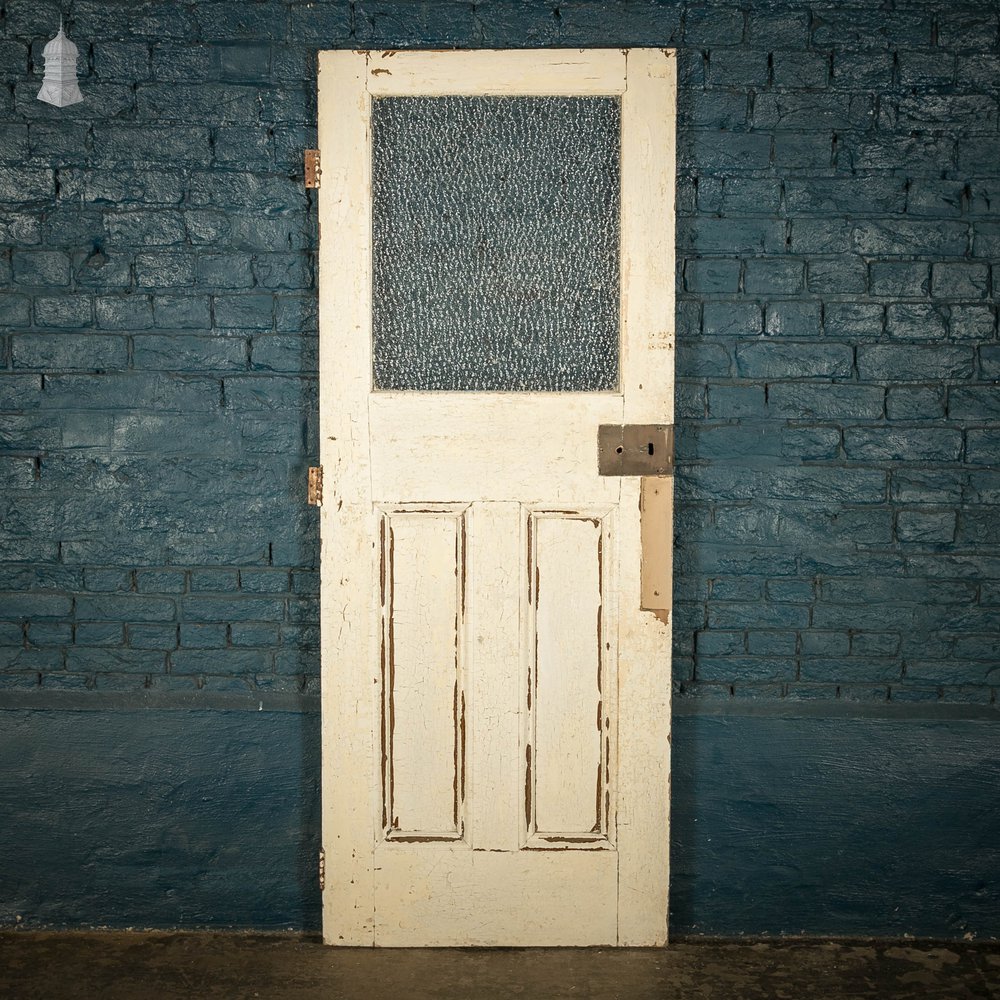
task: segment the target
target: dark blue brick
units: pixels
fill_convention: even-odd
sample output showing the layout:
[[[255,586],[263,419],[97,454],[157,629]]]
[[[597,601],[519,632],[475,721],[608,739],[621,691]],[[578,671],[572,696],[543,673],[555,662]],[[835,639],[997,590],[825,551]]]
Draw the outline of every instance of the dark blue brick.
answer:
[[[767,52],[741,48],[716,48],[711,51],[709,63],[709,81],[712,86],[721,87],[759,88],[766,85],[768,77],[768,59]]]
[[[872,295],[894,298],[918,298],[927,296],[930,289],[929,266],[926,262],[912,261],[876,261],[869,264],[870,282],[870,290]]]
[[[765,312],[765,331],[768,336],[795,337],[799,338],[820,336],[820,306],[818,302],[806,301],[780,301],[767,304]]]
[[[708,606],[708,614],[709,629],[756,628],[806,628],[809,623],[809,609],[801,605],[784,605],[775,603],[761,604],[757,602],[746,604],[731,602],[722,602]]]
[[[204,296],[176,296],[156,295],[152,300],[154,323],[155,327],[189,330],[198,330],[207,331],[211,326],[211,312],[209,299]]]
[[[762,326],[762,315],[760,306],[754,303],[734,301],[708,301],[703,307],[702,332],[707,336],[749,337],[760,333]]]
[[[226,82],[249,82],[267,79],[270,73],[271,59],[271,47],[267,44],[252,43],[235,45],[215,45],[210,50],[217,69],[213,77]]]
[[[844,429],[844,447],[849,459],[865,461],[958,461],[962,450],[962,434],[958,429],[936,428],[903,428],[887,427],[849,427]]]
[[[248,345],[245,339],[240,337],[169,335],[171,336],[145,335],[134,338],[133,363],[137,369],[185,372],[212,371],[241,371],[247,368]]]
[[[948,415],[950,419],[962,419],[976,421],[1000,421],[1000,383],[989,386],[979,386],[964,388],[953,388],[949,391],[948,402]],[[1000,363],[1000,352],[998,352],[998,363]]]
[[[793,378],[830,378],[849,377],[853,369],[853,352],[849,346],[836,344],[756,342],[740,344],[737,348],[736,357],[739,374],[745,377],[770,379]]]
[[[814,45],[825,48],[831,46],[848,50],[881,47],[892,48],[899,46],[926,46],[931,44],[933,19],[930,13],[909,10],[896,12],[871,9],[826,7],[815,10],[812,25],[812,41]]]
[[[98,121],[93,128],[94,155],[106,163],[118,163],[123,148],[129,150],[130,156],[140,163],[207,165],[211,162],[210,128],[202,125],[173,125],[168,129],[151,129],[144,125],[108,123]]]
[[[278,645],[280,634],[278,626],[274,624],[234,622],[230,628],[231,641],[233,646],[269,648]],[[291,637],[290,645],[300,645],[295,637]]]
[[[696,665],[696,678],[701,681],[708,682],[738,683],[742,682],[791,680],[795,678],[796,668],[794,659],[783,657],[738,657],[729,656],[721,658],[698,657]]]
[[[976,258],[1000,258],[1000,223],[991,223],[977,222],[974,227],[973,253]]]
[[[807,180],[787,179],[784,184],[788,211],[795,214],[844,215],[895,214],[902,212],[906,201],[906,190],[904,181],[896,178],[862,177],[847,179],[811,178]]]
[[[899,541],[909,543],[934,544],[950,544],[955,540],[956,516],[954,511],[924,511],[902,510],[897,514],[896,527],[896,534]]]
[[[70,258],[68,254],[60,251],[27,251],[15,250],[12,258],[13,278],[16,284],[28,286],[64,286],[70,283]]]
[[[29,296],[4,292],[0,297],[0,323],[5,327],[27,326],[30,322],[31,302]]]
[[[476,36],[476,21],[471,4],[450,0],[437,4],[417,4],[370,1],[353,5],[355,13],[353,24],[356,38],[367,46],[392,48],[431,44],[456,45],[471,45]],[[560,24],[560,40],[573,41],[581,36],[592,37],[593,28],[586,16],[593,13],[589,4],[566,3],[567,23]],[[583,17],[579,30],[574,30],[573,14],[579,12]],[[547,8],[542,8],[543,18],[548,12]]]
[[[917,179],[910,182],[908,191],[906,211],[908,215],[947,218],[958,218],[963,212],[964,185],[953,180],[931,179]]]
[[[252,168],[265,169],[270,165],[272,154],[272,131],[263,125],[256,127],[220,127],[214,131],[212,146],[216,162],[220,164],[238,166],[243,169]]]
[[[35,326],[68,329],[80,329],[92,325],[92,305],[89,297],[77,295],[72,297],[36,296],[34,300]]]
[[[156,246],[175,246],[183,244],[185,236],[185,223],[181,213],[174,211],[136,210],[138,211],[110,212],[105,215],[105,227],[109,241],[114,245],[143,247]]]
[[[996,133],[997,98],[984,95],[967,95],[923,93],[917,96],[903,97],[899,102],[899,113],[898,126],[901,130],[918,129],[938,129],[945,132],[956,132],[969,134],[984,133]]]
[[[149,79],[151,69],[150,48],[146,43],[97,40],[93,46],[93,58],[94,72],[98,80],[133,83]]]
[[[820,89],[827,85],[830,74],[830,58],[822,54],[802,51],[778,52],[773,55],[773,81],[775,86],[784,88],[807,89]]]
[[[849,632],[827,631],[816,631],[811,629],[800,633],[800,651],[802,655],[832,657],[848,655],[850,646],[850,636]]]
[[[800,293],[803,287],[803,262],[794,259],[772,258],[749,258],[745,263],[744,283],[746,292],[751,294],[776,295]]]
[[[942,503],[954,505],[961,501],[963,490],[962,478],[958,474],[944,475],[938,470],[909,469],[892,471],[891,495],[893,500],[905,503],[929,504]]]
[[[684,262],[684,286],[687,291],[704,294],[733,294],[739,289],[740,265],[739,260],[704,258],[706,259],[690,259]]]
[[[870,255],[912,255],[961,256],[966,253],[969,243],[969,227],[963,223],[897,220],[870,221],[858,222],[852,229],[852,244],[859,253]]]
[[[20,163],[28,158],[29,150],[28,129],[27,125],[15,126],[8,125],[0,136],[0,162],[5,161],[12,164]],[[2,58],[2,42],[0,42],[0,58]]]
[[[736,93],[726,90],[717,89],[713,90],[697,90],[690,92],[685,102],[678,107],[678,124],[685,128],[689,127],[724,130],[745,130],[749,124],[748,117],[748,96],[744,93]]]
[[[6,202],[12,205],[41,201],[48,202],[54,195],[54,175],[52,170],[7,166],[0,166],[0,202]]]
[[[82,122],[68,122],[63,120],[55,123],[43,122],[32,122],[29,126],[29,146],[32,157],[49,163],[54,166],[64,167],[68,158],[74,159],[81,149],[86,147],[90,134],[90,125]]]
[[[808,287],[813,294],[864,294],[867,289],[867,267],[863,259],[845,255],[832,260],[809,260],[808,265]]]
[[[177,648],[177,626],[165,624],[159,625],[137,625],[129,624],[126,629],[129,648],[140,650],[161,650],[165,652]]]
[[[125,368],[127,363],[127,346],[124,337],[64,333],[60,334],[27,334],[11,337],[11,350],[14,367],[50,371],[82,370],[89,371]]]
[[[738,45],[742,41],[745,27],[745,17],[742,10],[706,6],[688,7],[685,14],[684,29],[684,40],[687,45],[706,46]]]
[[[274,299],[270,294],[248,294],[246,295],[219,295],[214,297],[213,310],[216,326],[220,328],[231,328],[264,330],[273,328]]]
[[[53,646],[66,645],[74,641],[73,626],[67,622],[60,623],[56,622],[28,622],[26,626],[28,643],[32,646]],[[10,626],[12,631],[18,626]]]
[[[197,280],[200,285],[223,289],[248,288],[253,285],[253,278],[250,255],[233,253],[225,254],[204,253],[199,255],[196,262]]]
[[[708,400],[709,415],[714,418],[727,419],[731,418],[754,417],[760,418],[766,415],[765,397],[763,387],[756,385],[747,386],[709,385]]]
[[[796,651],[797,633],[793,631],[761,631],[750,629],[747,633],[747,639],[748,651],[755,656],[778,656],[793,657]]]
[[[776,91],[758,94],[754,103],[753,122],[754,129],[801,129],[805,130],[840,129],[852,129],[861,130],[871,127],[874,115],[874,106],[870,96],[863,94],[844,94],[825,92],[786,92]]]
[[[779,169],[826,169],[833,165],[833,130],[826,131],[778,131],[774,133],[774,164]]]
[[[153,325],[152,303],[149,296],[137,294],[128,295],[98,296],[95,300],[95,314],[98,327],[107,330],[121,330],[130,331],[147,329]]]
[[[678,138],[678,160],[682,167],[697,169],[700,174],[741,170],[763,170],[769,167],[771,152],[771,135],[764,133],[754,133],[719,130],[691,130]]]
[[[938,309],[928,304],[889,304],[886,313],[886,332],[892,339],[903,339],[941,341],[946,337],[946,322],[944,314]]]
[[[747,178],[741,177],[727,177],[724,182],[722,196],[722,213],[728,216],[753,215],[777,215],[780,209],[781,197],[781,183],[774,179]]]
[[[998,21],[996,10],[981,8],[974,5],[963,8],[960,4],[939,11],[936,16],[938,45],[947,49],[966,50],[972,48],[991,48],[997,45]]]
[[[136,286],[147,289],[189,287],[194,282],[195,258],[188,252],[160,251],[136,254],[134,267]]]
[[[252,208],[268,214],[289,212],[296,209],[304,209],[306,197],[301,181],[296,181],[286,177],[258,176],[250,173],[218,170],[209,172],[197,172],[192,176],[190,184],[190,201],[192,205],[217,207]]]
[[[972,348],[955,346],[933,345],[863,345],[858,348],[858,369],[861,379],[867,381],[935,381],[941,379],[966,379],[972,376],[975,358]]]
[[[776,219],[728,219],[696,218],[687,223],[682,234],[682,247],[705,253],[751,254],[760,252],[773,253],[783,252],[785,245],[785,223]]]
[[[981,430],[969,430],[967,434],[966,457],[967,462],[974,465],[995,465],[1000,463],[1000,435],[996,428]]]
[[[237,591],[239,587],[238,571],[231,569],[221,569],[205,568],[192,571],[190,581],[190,586],[192,593],[206,592],[221,593],[229,593]]]
[[[184,621],[191,622],[279,621],[285,618],[285,601],[277,598],[241,597],[234,596],[230,598],[193,596],[182,599],[182,617]]]
[[[202,39],[224,41],[239,39],[284,39],[287,28],[287,11],[284,5],[255,0],[249,0],[236,6],[221,0],[207,0],[195,6],[194,13],[199,35]]]
[[[921,386],[889,387],[886,394],[886,416],[891,420],[930,420],[943,418],[945,411],[944,390],[938,386]]]
[[[799,427],[784,430],[781,435],[781,455],[786,458],[798,458],[804,461],[834,460],[840,455],[841,437],[839,429],[831,427]]]
[[[956,61],[954,56],[950,56],[938,50],[912,50],[902,52],[899,56],[899,80],[903,87],[924,89],[928,87],[948,86],[954,82]]]
[[[313,282],[311,258],[305,252],[294,254],[264,254],[255,256],[252,263],[253,272],[257,285],[263,288],[278,289],[306,289],[311,287]]]
[[[222,648],[227,645],[227,626],[221,623],[199,624],[187,622],[182,622],[179,627],[179,644],[185,648],[198,649]]]
[[[988,297],[990,284],[989,275],[989,267],[985,264],[966,262],[946,262],[932,265],[931,291],[932,297],[947,299],[982,299]]]

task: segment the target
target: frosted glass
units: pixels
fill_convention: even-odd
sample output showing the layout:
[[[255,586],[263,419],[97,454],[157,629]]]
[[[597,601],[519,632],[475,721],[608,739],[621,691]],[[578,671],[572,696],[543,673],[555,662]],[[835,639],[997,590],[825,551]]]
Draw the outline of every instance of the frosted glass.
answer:
[[[614,97],[446,97],[386,97],[373,101],[373,382],[381,390],[571,391],[615,389],[618,383],[620,199],[620,102]]]

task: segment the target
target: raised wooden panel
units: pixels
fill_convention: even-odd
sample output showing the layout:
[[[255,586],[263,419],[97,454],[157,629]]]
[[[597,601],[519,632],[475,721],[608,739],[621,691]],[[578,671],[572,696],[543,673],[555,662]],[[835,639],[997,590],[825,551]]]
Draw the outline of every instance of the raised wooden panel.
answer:
[[[458,840],[464,835],[466,700],[464,673],[464,615],[466,580],[466,513],[464,508],[405,507],[381,511],[379,581],[382,626],[381,661],[382,827],[387,840]]]
[[[526,728],[524,754],[526,847],[609,847],[610,815],[613,809],[613,746],[615,739],[614,615],[613,610],[611,513],[606,511],[530,510],[526,518],[527,574]]]

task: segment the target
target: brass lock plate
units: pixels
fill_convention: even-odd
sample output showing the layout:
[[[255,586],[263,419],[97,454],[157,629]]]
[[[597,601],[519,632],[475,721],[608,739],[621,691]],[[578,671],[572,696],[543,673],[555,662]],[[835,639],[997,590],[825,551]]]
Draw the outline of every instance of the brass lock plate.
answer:
[[[669,424],[626,425],[603,424],[598,427],[598,456],[599,474],[605,476],[668,476],[673,474],[674,464],[674,426]]]

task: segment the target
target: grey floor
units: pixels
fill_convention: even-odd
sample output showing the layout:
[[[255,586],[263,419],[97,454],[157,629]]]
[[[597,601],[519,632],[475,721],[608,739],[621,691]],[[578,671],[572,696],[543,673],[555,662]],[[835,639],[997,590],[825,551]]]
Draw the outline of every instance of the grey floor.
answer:
[[[656,950],[579,949],[386,950],[325,948],[315,939],[297,936],[200,933],[15,932],[0,932],[0,998],[7,1000],[67,1000],[71,998],[166,1000],[261,998],[265,1000],[335,1000],[513,998],[520,1000],[575,998],[638,1000],[685,998],[739,1000],[799,1000],[803,998],[1000,998],[1000,942],[984,943],[770,941],[741,943],[687,940]]]

